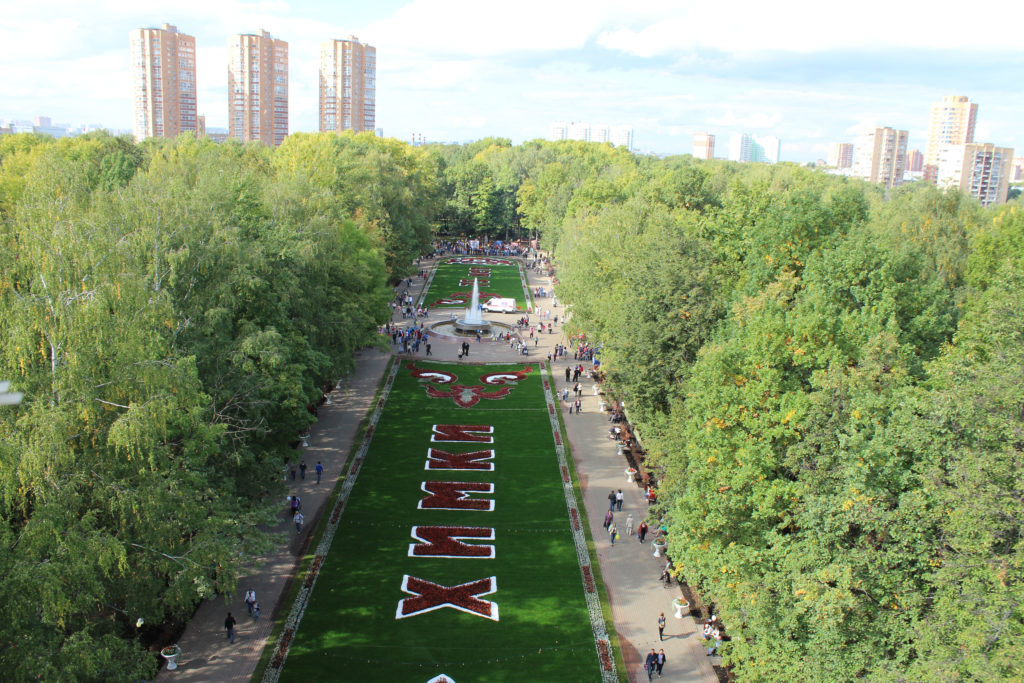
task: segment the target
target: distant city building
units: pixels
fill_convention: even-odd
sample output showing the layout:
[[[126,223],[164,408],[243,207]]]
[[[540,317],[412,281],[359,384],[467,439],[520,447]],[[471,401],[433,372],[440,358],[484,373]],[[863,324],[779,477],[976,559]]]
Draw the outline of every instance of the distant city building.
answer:
[[[568,139],[568,127],[567,123],[563,121],[553,122],[549,124],[549,130],[548,141],[554,141],[564,140]]]
[[[750,134],[735,134],[730,137],[729,154],[728,158],[733,161],[763,163],[778,163],[780,156],[780,139],[775,136],[767,136],[761,137],[749,135]]]
[[[939,149],[937,172],[937,179],[939,186],[949,188],[955,187],[977,199],[985,208],[1006,202],[1012,167],[1014,150],[1010,148],[998,147],[990,143],[969,143],[960,145],[942,145]]]
[[[355,35],[343,40],[336,39],[322,43],[319,73],[319,131],[324,132],[340,132],[346,130],[360,131],[375,131],[376,51],[374,47],[359,42]]]
[[[175,26],[163,24],[162,28],[144,28],[131,31],[131,49],[133,78],[134,134],[137,141],[151,137],[173,138],[184,132],[197,133],[196,70],[195,38],[179,32]]]
[[[625,146],[628,150],[633,151],[633,128],[627,125],[590,124],[585,122],[571,122],[557,121],[549,123],[549,131],[548,140],[552,141],[567,140],[577,140],[589,142],[609,143],[616,147]]]
[[[221,143],[225,142],[229,136],[229,129],[220,127],[207,127],[205,133],[207,138],[214,142]]]
[[[112,128],[94,123],[75,126],[63,123],[53,123],[50,117],[42,116],[36,116],[31,121],[25,120],[0,120],[0,134],[31,133],[45,134],[54,137],[72,137],[90,132],[103,130],[113,135],[131,134],[132,131]]]
[[[1024,182],[1024,157],[1015,157],[1013,160],[1011,176],[1010,182]]]
[[[753,136],[746,134],[734,134],[730,137],[728,159],[732,161],[743,162],[747,162],[752,161],[752,156]]]
[[[923,170],[927,181],[936,182],[939,148],[944,145],[960,145],[973,142],[977,115],[977,104],[969,102],[968,97],[957,95],[944,96],[941,101],[932,105]]]
[[[626,147],[631,153],[634,149],[634,132],[632,127],[625,125],[611,126],[610,135],[610,141],[613,146],[618,147]]]
[[[908,150],[906,158],[906,167],[905,171],[908,173],[919,173],[923,171],[923,166],[924,156],[919,150],[914,149],[912,150]]]
[[[827,165],[836,168],[843,169],[852,167],[854,147],[852,143],[834,143],[831,147]]]
[[[244,142],[259,141],[269,146],[279,146],[288,135],[289,111],[288,91],[289,85],[288,42],[274,38],[264,29],[257,34],[241,34],[231,37],[228,42],[229,60],[228,105],[229,136]]]
[[[774,164],[778,163],[780,159],[781,145],[780,139],[776,136],[755,137],[755,142],[758,148],[759,155],[756,161]]]
[[[703,132],[694,134],[693,143],[693,156],[702,160],[709,160],[714,158],[715,144],[715,136],[709,133]]]
[[[853,175],[883,185],[888,189],[902,184],[906,165],[906,151],[908,132],[886,127],[881,127],[872,130],[859,138],[855,145]]]

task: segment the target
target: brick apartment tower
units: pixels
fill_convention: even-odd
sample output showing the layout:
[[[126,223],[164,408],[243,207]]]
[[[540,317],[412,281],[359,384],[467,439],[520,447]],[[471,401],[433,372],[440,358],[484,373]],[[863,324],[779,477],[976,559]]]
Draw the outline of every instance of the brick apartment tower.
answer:
[[[951,95],[943,97],[941,101],[932,105],[927,145],[925,153],[923,170],[925,179],[931,182],[936,182],[937,167],[939,162],[940,148],[944,145],[962,145],[973,142],[977,115],[977,104],[969,102],[967,96]]]
[[[715,136],[709,133],[704,132],[695,134],[693,140],[693,156],[698,159],[705,160],[714,159],[715,141]]]
[[[850,143],[835,143],[831,146],[828,161],[828,165],[832,167],[842,169],[851,168],[853,164],[854,153],[854,146]]]
[[[258,141],[273,147],[280,145],[288,134],[288,42],[272,38],[264,29],[257,34],[240,34],[229,39],[229,82],[228,86],[229,108],[229,137],[245,142]]]
[[[354,35],[347,39],[336,39],[322,43],[319,76],[319,131],[324,132],[340,132],[346,130],[375,132],[375,91],[376,51],[374,47],[360,43]]]
[[[854,148],[853,175],[882,185],[888,189],[901,185],[906,166],[906,159],[908,132],[885,127],[874,129],[859,138]]]
[[[163,24],[162,28],[144,28],[131,31],[131,48],[133,79],[134,133],[136,141],[151,137],[173,138],[184,132],[195,134],[197,130],[196,71],[195,38],[178,32],[175,26]]]

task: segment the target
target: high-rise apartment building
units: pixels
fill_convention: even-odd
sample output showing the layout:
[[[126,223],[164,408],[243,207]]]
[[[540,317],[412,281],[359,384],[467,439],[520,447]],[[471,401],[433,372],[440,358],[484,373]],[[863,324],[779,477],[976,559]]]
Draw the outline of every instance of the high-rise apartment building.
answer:
[[[1024,182],[1024,157],[1015,157],[1013,161],[1010,182]]]
[[[375,99],[376,51],[374,47],[359,42],[354,35],[346,39],[336,39],[322,43],[319,76],[319,131],[324,132],[339,132],[346,130],[374,132],[375,128]]]
[[[884,185],[888,189],[902,184],[906,165],[906,155],[908,132],[885,127],[874,129],[859,138],[855,145],[853,175]]]
[[[702,160],[709,160],[714,158],[715,136],[705,132],[694,134],[693,143],[693,156]]]
[[[626,147],[628,151],[633,151],[634,147],[634,133],[633,128],[627,125],[617,125],[610,128],[610,137],[609,142],[616,147]]]
[[[955,187],[977,199],[986,207],[1006,202],[1012,167],[1014,149],[999,147],[989,143],[969,143],[960,145],[944,145],[939,148],[937,171],[938,184],[943,187]]]
[[[610,142],[611,136],[611,127],[607,124],[594,124],[590,127],[589,136],[590,141],[599,143]]]
[[[264,29],[257,34],[240,34],[229,39],[229,81],[228,85],[229,115],[229,136],[244,142],[259,141],[270,146],[279,146],[288,134],[288,42],[274,38]]]
[[[840,169],[852,168],[854,147],[852,143],[835,143],[831,145],[828,161],[828,166]]]
[[[923,171],[923,155],[918,149],[913,149],[907,151],[905,172],[910,173],[919,173]]]
[[[184,132],[196,133],[197,127],[196,76],[196,50],[194,37],[179,32],[175,26],[163,24],[162,28],[144,28],[131,31],[131,46],[133,81],[134,133],[136,140],[152,137],[172,138]]]
[[[952,95],[943,97],[942,101],[932,104],[927,145],[924,158],[924,171],[926,180],[935,182],[940,147],[944,145],[960,145],[973,142],[977,113],[977,104],[969,102],[967,96]]]
[[[549,130],[548,141],[554,141],[564,140],[568,139],[568,126],[566,122],[562,121],[552,122],[549,125]]]
[[[729,156],[730,160],[742,162],[774,163],[779,161],[781,144],[779,138],[775,136],[754,136],[745,134],[735,134],[730,137]]]

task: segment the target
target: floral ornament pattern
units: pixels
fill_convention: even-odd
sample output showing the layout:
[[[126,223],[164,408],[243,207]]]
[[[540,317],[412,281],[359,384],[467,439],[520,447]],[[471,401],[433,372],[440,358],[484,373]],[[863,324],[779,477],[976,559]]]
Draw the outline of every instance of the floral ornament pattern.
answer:
[[[433,398],[451,398],[457,406],[470,409],[482,400],[498,400],[508,395],[515,383],[525,378],[528,373],[532,372],[533,367],[526,367],[513,372],[503,372],[487,373],[479,377],[482,384],[474,385],[456,384],[458,376],[448,370],[434,370],[419,368],[412,362],[406,365],[412,375],[424,383],[427,395]],[[443,389],[435,386],[435,384],[442,385]],[[496,387],[489,391],[488,387]]]

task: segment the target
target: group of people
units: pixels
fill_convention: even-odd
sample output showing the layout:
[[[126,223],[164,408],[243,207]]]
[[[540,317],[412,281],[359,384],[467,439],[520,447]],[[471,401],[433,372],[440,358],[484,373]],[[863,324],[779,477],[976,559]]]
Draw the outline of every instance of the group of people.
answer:
[[[604,519],[604,527],[609,534],[611,545],[620,538],[614,516],[614,512],[621,512],[624,501],[624,494],[621,488],[617,490],[612,489],[608,495],[609,507]],[[636,530],[636,535],[640,543],[644,542],[650,527],[646,520],[642,520]],[[634,535],[634,518],[630,512],[625,522],[624,532],[628,538]]]
[[[656,671],[659,677],[661,677],[664,666],[667,660],[663,649],[656,652],[653,647],[646,658],[644,668],[647,673],[649,680],[653,680],[653,675]]]
[[[403,329],[389,323],[381,328],[382,335],[391,337],[393,345],[397,346],[402,353],[418,353],[422,344],[425,348],[425,356],[431,356],[430,332],[424,324],[415,322],[409,327]]]
[[[708,643],[706,647],[707,651],[705,656],[713,656],[721,645],[722,639],[722,628],[717,619],[717,615],[713,615],[704,621],[703,636],[704,640]]]
[[[254,622],[258,620],[261,613],[261,608],[256,598],[255,590],[251,588],[246,591],[244,599],[247,609],[248,615],[252,618]],[[233,614],[229,611],[225,619],[224,624],[227,639],[233,644],[235,639],[235,628],[237,621]]]

